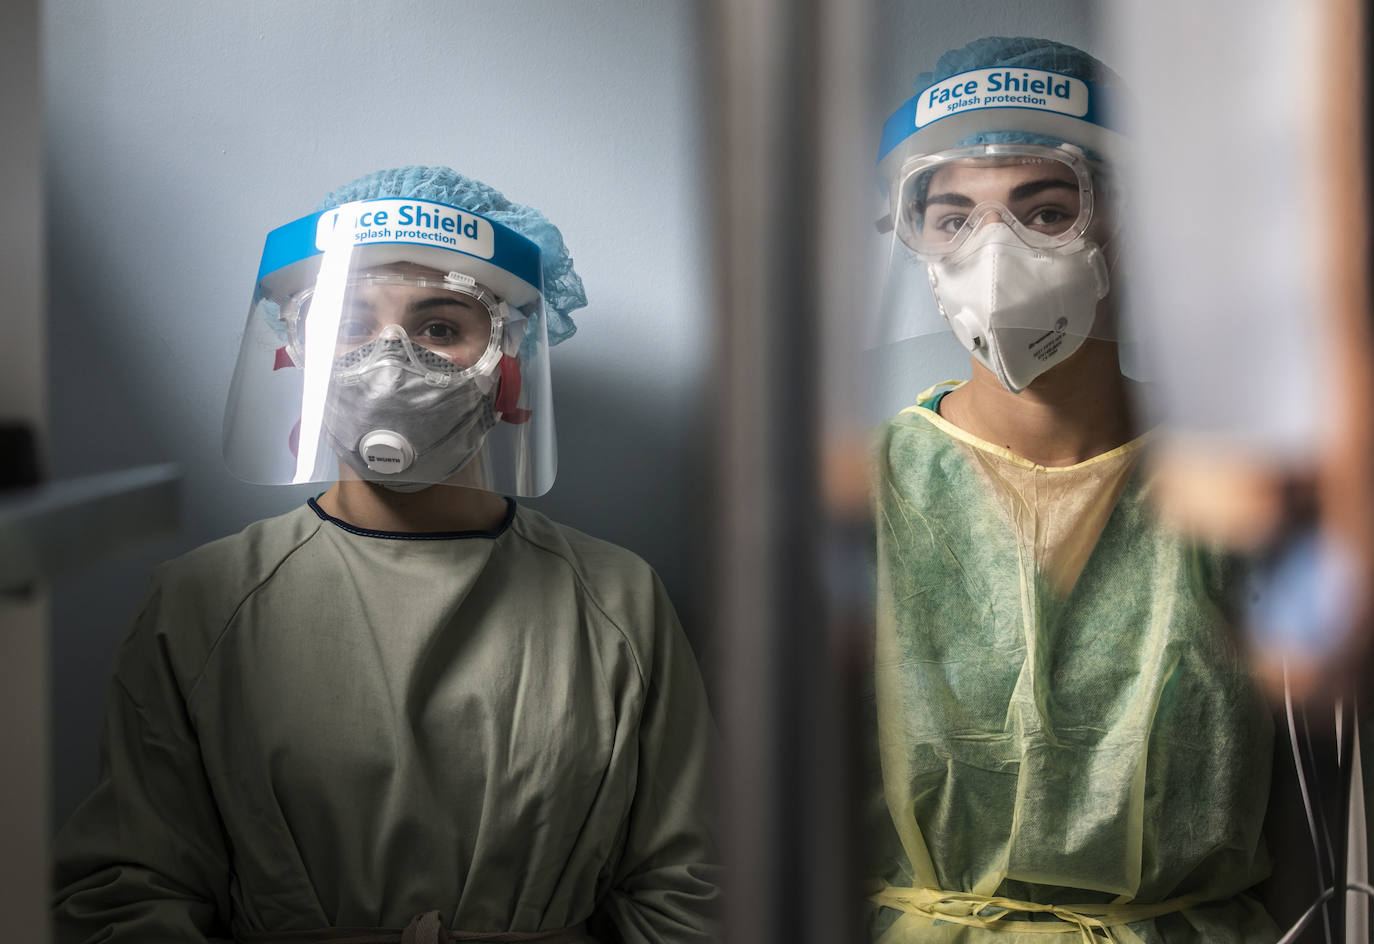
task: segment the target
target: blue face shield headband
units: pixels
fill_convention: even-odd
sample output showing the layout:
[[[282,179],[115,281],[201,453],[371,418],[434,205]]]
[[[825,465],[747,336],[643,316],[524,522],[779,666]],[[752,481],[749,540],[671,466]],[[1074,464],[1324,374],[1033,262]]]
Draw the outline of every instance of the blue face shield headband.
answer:
[[[269,233],[259,271],[259,282],[264,295],[280,302],[313,282],[330,255],[348,255],[347,267],[350,272],[395,263],[410,263],[443,272],[455,270],[465,273],[517,308],[534,302],[541,294],[542,281],[539,246],[512,229],[460,208],[425,200],[388,198],[358,201],[305,216]]]

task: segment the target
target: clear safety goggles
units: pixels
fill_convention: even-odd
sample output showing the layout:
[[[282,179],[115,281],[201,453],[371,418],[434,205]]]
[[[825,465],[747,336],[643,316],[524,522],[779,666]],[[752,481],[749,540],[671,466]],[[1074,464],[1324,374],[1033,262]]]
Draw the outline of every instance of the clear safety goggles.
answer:
[[[512,317],[508,307],[470,276],[459,272],[440,273],[409,264],[397,264],[352,276],[331,292],[330,287],[312,285],[292,295],[282,307],[288,353],[297,365],[303,365],[312,333],[321,332],[334,338],[333,345],[320,348],[333,359],[336,380],[365,373],[383,358],[402,359],[418,371],[437,372],[445,383],[474,374],[488,374],[495,370],[505,347],[513,352],[523,333],[524,318]]]
[[[1066,247],[1090,232],[1107,186],[1105,174],[1095,172],[1080,150],[1072,145],[988,144],[955,148],[910,159],[900,171],[892,189],[892,219],[897,238],[924,261],[942,260],[957,254],[977,229],[991,221],[1004,222],[1026,246],[1044,251]]]

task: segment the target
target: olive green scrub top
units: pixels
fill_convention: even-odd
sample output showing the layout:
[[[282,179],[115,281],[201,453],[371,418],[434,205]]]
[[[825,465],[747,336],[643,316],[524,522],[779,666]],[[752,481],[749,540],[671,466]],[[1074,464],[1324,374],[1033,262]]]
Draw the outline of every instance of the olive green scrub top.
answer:
[[[590,941],[695,942],[711,940],[719,868],[707,797],[715,735],[696,664],[657,575],[637,556],[510,503],[507,519],[494,533],[402,534],[365,531],[331,518],[312,502],[163,564],[116,660],[104,729],[99,785],[61,831],[55,853],[57,942],[183,942],[322,927],[402,928],[418,914],[437,909],[448,928],[474,932],[533,931],[589,925]]]

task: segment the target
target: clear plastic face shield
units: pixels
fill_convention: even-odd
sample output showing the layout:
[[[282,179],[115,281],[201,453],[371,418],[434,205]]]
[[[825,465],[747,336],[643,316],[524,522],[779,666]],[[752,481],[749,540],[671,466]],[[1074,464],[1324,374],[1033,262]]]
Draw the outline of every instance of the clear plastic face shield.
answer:
[[[955,349],[991,370],[1008,390],[1019,393],[1041,374],[1068,359],[1090,339],[1122,341],[1124,325],[1113,288],[1122,194],[1111,165],[1070,144],[1025,142],[1083,133],[1084,121],[1052,110],[988,108],[980,103],[939,115],[942,87],[959,86],[957,104],[991,97],[976,90],[995,84],[1004,89],[1012,81],[1063,91],[1068,102],[1054,104],[1080,111],[1071,98],[1089,95],[1087,83],[1035,70],[984,70],[957,76],[921,93],[888,123],[900,122],[909,135],[888,151],[880,166],[889,184],[888,218],[891,228],[874,348],[903,344],[942,366],[951,362]],[[932,366],[936,379],[955,376]],[[907,130],[924,118],[929,125]]]
[[[324,482],[361,477],[406,492],[439,483],[477,487],[519,496],[541,495],[552,485],[556,461],[539,249],[515,231],[462,209],[422,200],[379,199],[352,203],[300,219],[269,234],[226,411],[223,448],[230,470],[241,479],[262,484]]]

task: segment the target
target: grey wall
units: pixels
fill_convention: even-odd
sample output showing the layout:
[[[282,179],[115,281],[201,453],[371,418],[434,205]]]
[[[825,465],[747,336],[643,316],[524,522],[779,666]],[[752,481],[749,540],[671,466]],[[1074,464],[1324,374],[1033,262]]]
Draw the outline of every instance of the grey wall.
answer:
[[[576,315],[580,332],[552,355],[561,469],[552,493],[531,503],[557,519],[636,550],[660,571],[699,650],[707,649],[700,574],[692,551],[700,546],[703,425],[698,406],[708,340],[709,254],[704,250],[695,4],[575,1],[543,3],[255,0],[224,5],[164,0],[47,0],[43,7],[53,473],[63,477],[171,459],[184,465],[184,530],[179,537],[54,587],[55,819],[60,822],[93,783],[106,678],[113,649],[132,618],[152,564],[302,502],[311,489],[250,487],[229,477],[218,454],[222,412],[264,238],[269,229],[305,214],[332,187],[374,169],[410,163],[447,163],[545,211],[566,235],[591,303]]]

